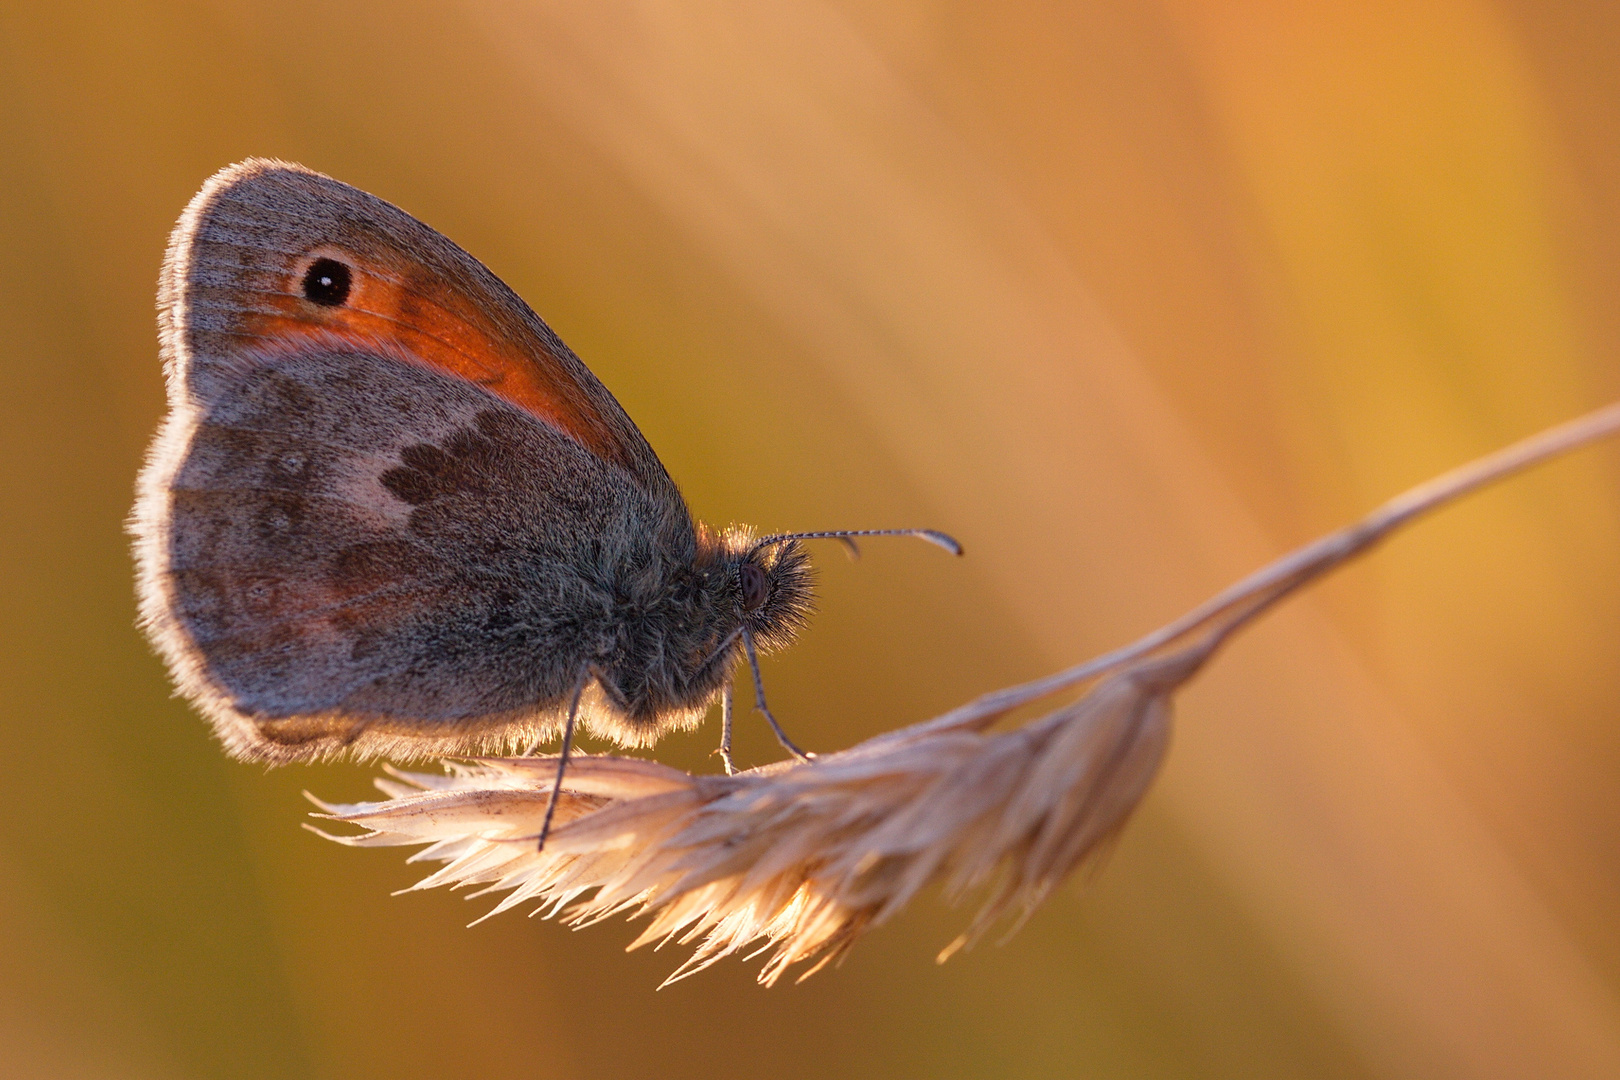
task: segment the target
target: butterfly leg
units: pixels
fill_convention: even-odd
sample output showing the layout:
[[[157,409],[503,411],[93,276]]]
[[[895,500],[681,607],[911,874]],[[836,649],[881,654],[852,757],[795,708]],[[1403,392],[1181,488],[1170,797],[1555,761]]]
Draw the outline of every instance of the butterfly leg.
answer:
[[[727,775],[734,775],[736,770],[731,750],[732,746],[733,718],[733,687],[729,677],[722,687],[722,728],[720,745],[717,752],[721,758]]]
[[[750,631],[744,626],[742,634],[745,649],[754,682],[756,707],[765,717],[779,743],[801,761],[810,762],[814,756],[802,750],[790,740],[767,706],[757,655]]]
[[[629,706],[629,700],[601,667],[593,662],[587,665],[588,675],[597,679],[598,688],[609,703],[621,710],[627,710]]]
[[[538,840],[537,851],[543,851],[552,823],[557,804],[560,798],[562,784],[570,757],[574,737],[576,718],[583,691],[593,671],[593,665],[587,664],[581,667],[574,686],[564,731],[555,780]]]

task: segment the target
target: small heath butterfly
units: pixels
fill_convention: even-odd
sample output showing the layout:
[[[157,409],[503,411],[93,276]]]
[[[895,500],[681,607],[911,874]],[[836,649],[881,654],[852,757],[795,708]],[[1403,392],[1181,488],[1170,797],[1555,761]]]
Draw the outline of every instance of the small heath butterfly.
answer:
[[[389,203],[295,164],[251,159],[215,174],[186,208],[170,239],[159,288],[159,327],[170,410],[148,454],[132,519],[142,624],[185,697],[209,717],[228,752],[239,758],[281,763],[350,753],[409,757],[506,751],[564,732],[564,760],[575,723],[626,746],[647,746],[665,732],[695,727],[717,696],[730,703],[730,673],[740,658],[752,662],[757,703],[790,749],[764,705],[755,652],[787,645],[811,609],[811,575],[802,539],[887,534],[918,535],[960,554],[956,541],[926,529],[754,536],[745,528],[714,530],[696,522],[660,461],[613,396],[518,296],[462,248]]]

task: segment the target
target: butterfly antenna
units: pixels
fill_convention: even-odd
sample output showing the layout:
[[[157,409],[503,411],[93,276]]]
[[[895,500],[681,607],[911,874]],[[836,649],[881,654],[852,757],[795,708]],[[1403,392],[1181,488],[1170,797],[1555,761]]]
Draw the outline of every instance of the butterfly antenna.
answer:
[[[588,664],[581,668],[574,688],[565,726],[554,785],[548,803],[536,851],[543,851],[551,828],[555,811],[560,798],[561,787],[570,758],[577,714],[584,689],[592,668]]]
[[[765,717],[779,743],[799,760],[809,762],[814,756],[802,750],[788,737],[767,706],[756,650],[751,633],[745,626],[742,633],[743,642],[754,682],[756,707]]]
[[[880,530],[848,530],[805,532],[767,536],[755,542],[750,553],[772,545],[794,540],[817,539],[835,539],[844,544],[853,558],[858,558],[860,553],[854,537],[885,536],[906,536],[917,537],[944,549],[954,555],[961,556],[964,552],[962,545],[952,537],[940,531],[927,529],[884,529]]]

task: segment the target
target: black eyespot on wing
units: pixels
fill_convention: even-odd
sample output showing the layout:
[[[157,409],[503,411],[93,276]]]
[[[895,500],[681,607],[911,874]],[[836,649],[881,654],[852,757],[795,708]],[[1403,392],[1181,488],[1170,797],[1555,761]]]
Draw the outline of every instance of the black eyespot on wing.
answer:
[[[762,568],[751,562],[745,562],[740,566],[739,574],[742,593],[743,608],[745,612],[755,611],[765,603],[769,595],[769,585],[766,573]]]
[[[304,296],[310,301],[323,306],[336,307],[344,303],[351,289],[351,271],[343,263],[327,258],[321,258],[314,262],[304,276],[302,285]]]

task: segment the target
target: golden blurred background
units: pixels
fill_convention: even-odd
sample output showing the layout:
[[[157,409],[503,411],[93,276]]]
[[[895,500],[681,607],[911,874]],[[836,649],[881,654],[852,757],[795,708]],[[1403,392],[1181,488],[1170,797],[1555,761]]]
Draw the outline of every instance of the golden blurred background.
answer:
[[[1403,0],[946,3],[894,0],[387,3],[10,1],[0,12],[0,711],[6,812],[0,819],[0,1072],[9,1077],[1617,1077],[1620,1064],[1620,451],[1590,451],[1488,493],[1418,528],[1248,634],[1185,697],[1167,771],[1101,875],[1064,890],[1015,937],[935,967],[932,957],[968,917],[930,896],[809,983],[764,992],[736,961],[654,994],[681,954],[621,951],[637,930],[624,922],[577,932],[512,914],[466,929],[489,902],[436,893],[388,896],[422,875],[396,852],[346,851],[302,832],[304,787],[338,801],[367,798],[372,767],[258,768],[227,762],[136,633],[123,514],[162,399],[152,314],[155,277],[170,224],[206,175],[249,154],[296,159],[398,203],[476,253],[532,303],[622,399],[705,520],[780,529],[931,524],[963,538],[965,561],[907,542],[872,543],[860,564],[824,550],[822,612],[801,645],[768,663],[774,707],[810,748],[834,748],[1130,640],[1270,558],[1447,466],[1620,395],[1620,11],[1597,0]],[[664,761],[713,769],[714,724],[659,748]],[[742,714],[741,757],[773,756],[763,724]]]

